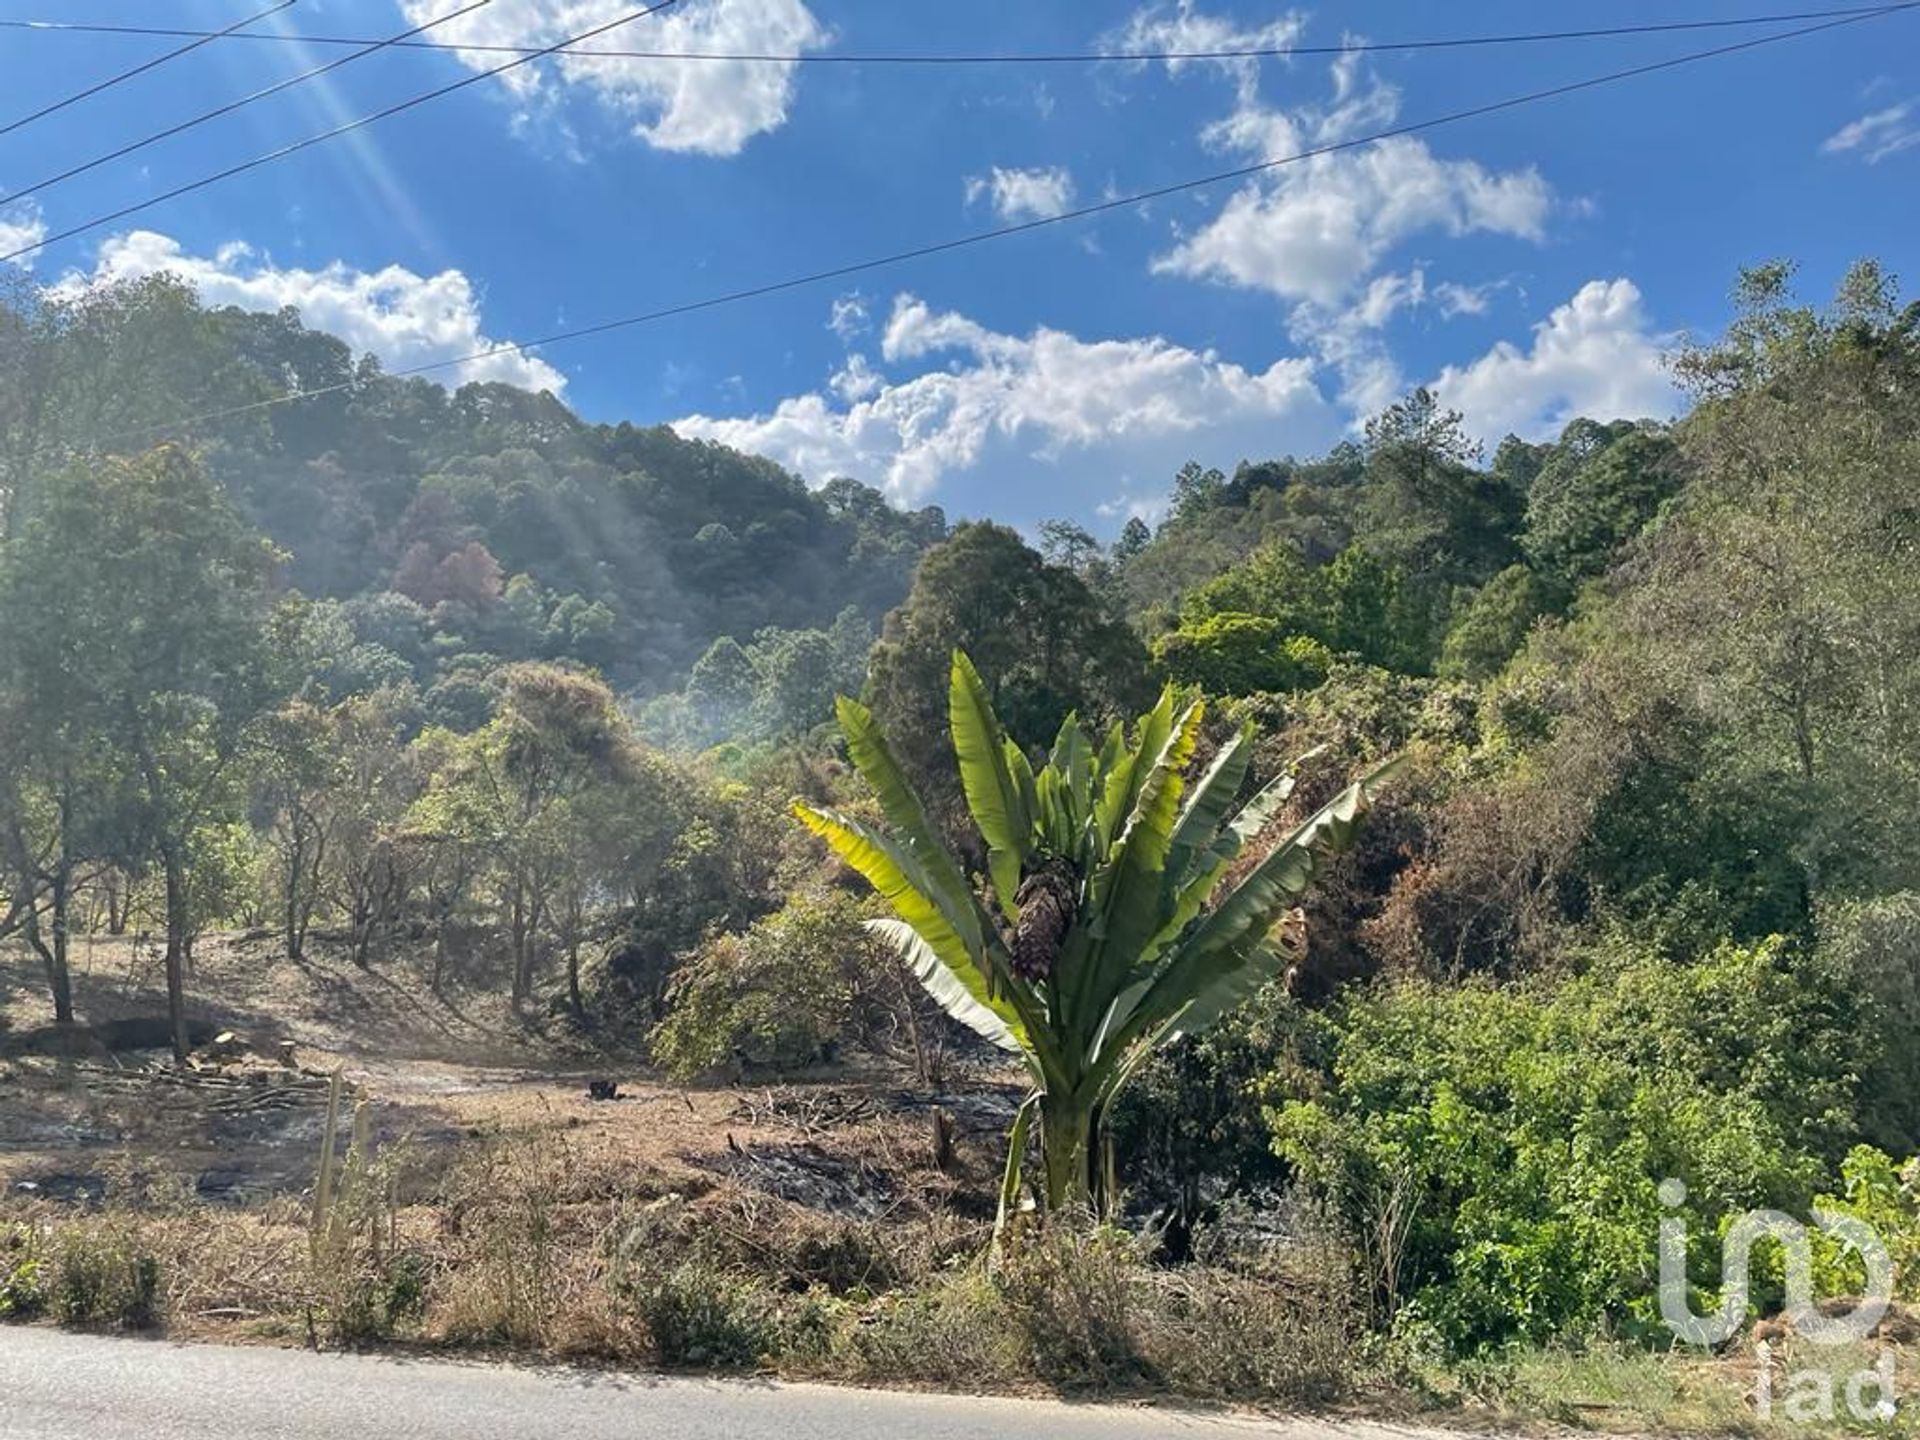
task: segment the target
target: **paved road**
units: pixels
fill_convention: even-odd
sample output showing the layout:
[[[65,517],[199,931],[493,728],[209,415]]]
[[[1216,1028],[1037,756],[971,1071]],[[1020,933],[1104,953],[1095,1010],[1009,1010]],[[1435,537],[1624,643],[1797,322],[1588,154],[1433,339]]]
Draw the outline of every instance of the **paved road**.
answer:
[[[1139,1440],[1162,1436],[1200,1440],[1434,1440],[1430,1433],[1386,1426],[1313,1422],[1271,1424],[1164,1411],[781,1385],[527,1369],[82,1337],[41,1329],[0,1328],[0,1440],[640,1440],[1002,1440]]]

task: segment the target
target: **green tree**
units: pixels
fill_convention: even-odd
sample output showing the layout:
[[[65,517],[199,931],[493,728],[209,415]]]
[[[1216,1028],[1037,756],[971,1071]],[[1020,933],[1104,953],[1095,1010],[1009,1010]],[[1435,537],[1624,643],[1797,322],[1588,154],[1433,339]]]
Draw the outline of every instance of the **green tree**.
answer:
[[[270,546],[248,530],[206,471],[182,450],[168,447],[136,457],[73,465],[47,476],[23,502],[0,569],[0,608],[11,677],[64,716],[59,754],[124,767],[118,779],[89,781],[95,794],[125,800],[115,807],[116,850],[129,861],[157,861],[166,891],[166,975],[175,1049],[185,1057],[185,967],[195,925],[193,858],[196,833],[235,814],[242,797],[239,758],[276,689]]]
[[[1477,584],[1515,559],[1512,538],[1517,529],[1522,496],[1511,486],[1478,470],[1481,447],[1466,434],[1460,413],[1442,409],[1433,393],[1421,388],[1368,423],[1366,428],[1367,476],[1355,528],[1372,553],[1403,566],[1418,581],[1444,587]]]
[[[1145,550],[1152,541],[1153,537],[1151,529],[1143,519],[1136,515],[1128,518],[1113,546],[1112,555],[1116,564],[1124,565]]]
[[[1136,710],[1148,692],[1146,651],[1130,627],[1110,619],[1080,577],[1044,561],[1009,528],[985,523],[964,524],[923,559],[906,602],[888,616],[869,665],[864,699],[895,739],[908,772],[945,814],[959,798],[949,755],[942,746],[948,681],[944,658],[958,648],[972,656],[997,710],[1020,744],[1045,745],[1069,713],[1106,718]]]
[[[344,781],[331,716],[310,702],[295,700],[266,715],[259,728],[256,785],[269,845],[275,860],[274,887],[279,900],[282,938],[289,959],[304,959],[306,935],[324,894],[323,879],[335,828],[330,800]]]
[[[1500,671],[1521,647],[1534,623],[1551,609],[1552,588],[1525,565],[1514,565],[1492,578],[1463,604],[1458,604],[1442,646],[1436,672],[1443,677],[1484,682]]]
[[[1222,611],[1158,638],[1153,653],[1156,666],[1173,682],[1197,686],[1210,696],[1243,696],[1261,692],[1282,693],[1311,688],[1325,680],[1335,660],[1324,644],[1305,635],[1288,635],[1282,622],[1261,616]]]
[[[752,657],[732,636],[724,636],[714,641],[693,667],[685,695],[707,739],[743,732],[758,689],[758,675]]]
[[[445,762],[417,804],[410,827],[417,833],[476,850],[489,859],[490,878],[513,949],[512,998],[517,1005],[531,997],[542,945],[569,916],[555,911],[568,902],[573,884],[587,882],[589,861],[599,855],[596,825],[609,818],[607,790],[631,783],[638,760],[632,736],[605,683],[592,676],[534,662],[506,667],[495,717],[472,735],[436,742]]]
[[[1035,1088],[1014,1126],[1003,1206],[1016,1186],[1028,1127],[1038,1112],[1049,1207],[1090,1206],[1103,1214],[1117,1194],[1106,1120],[1115,1097],[1146,1056],[1160,1046],[1208,1026],[1285,967],[1290,943],[1277,927],[1330,854],[1350,840],[1387,767],[1350,786],[1221,889],[1230,869],[1291,794],[1285,777],[1235,810],[1251,761],[1251,734],[1237,734],[1190,785],[1187,778],[1205,709],[1200,701],[1177,711],[1171,689],[1128,737],[1118,721],[1096,750],[1072,716],[1063,724],[1048,761],[1036,770],[1002,729],[983,678],[963,654],[951,663],[950,724],[968,806],[987,848],[990,897],[977,895],[942,844],[871,712],[844,697],[838,708],[850,755],[879,800],[890,828],[799,802],[797,816],[874,886],[901,919],[872,922],[951,1016],[1024,1061]]]
[[[1678,448],[1671,434],[1662,427],[1624,422],[1607,425],[1581,419],[1569,425],[1532,482],[1528,496],[1522,546],[1533,564],[1569,582],[1599,574],[1680,488]]]

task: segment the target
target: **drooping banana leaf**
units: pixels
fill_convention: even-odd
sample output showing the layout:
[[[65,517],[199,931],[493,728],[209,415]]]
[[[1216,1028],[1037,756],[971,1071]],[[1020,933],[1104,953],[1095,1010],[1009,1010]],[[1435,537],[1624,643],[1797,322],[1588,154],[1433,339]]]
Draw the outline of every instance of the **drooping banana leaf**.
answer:
[[[840,858],[864,877],[951,971],[966,981],[967,988],[1009,1023],[1018,1017],[1006,999],[999,997],[1002,987],[978,957],[985,953],[978,944],[981,928],[970,897],[964,907],[949,902],[927,879],[915,860],[896,841],[851,818],[796,802],[792,812],[809,830],[821,837]]]
[[[987,996],[976,969],[956,973],[910,925],[900,920],[874,919],[865,922],[866,929],[894,947],[924,988],[946,1013],[997,1047],[1010,1052],[1024,1053],[1028,1048],[1024,1027],[1008,1005],[996,1008]]]
[[[1252,762],[1251,729],[1244,728],[1222,746],[1202,775],[1195,781],[1183,805],[1168,856],[1168,870],[1177,883],[1189,877],[1202,854],[1208,850],[1218,836]]]
[[[1018,1109],[1010,1133],[1008,1154],[1004,1169],[995,1224],[996,1238],[1002,1233],[1017,1204],[1024,1159],[1032,1120],[1043,1098],[1039,1091],[1027,1097]]]
[[[1324,752],[1327,747],[1321,744],[1296,758],[1286,773],[1278,777],[1261,790],[1235,818],[1229,828],[1238,843],[1234,850],[1255,838],[1270,820],[1289,800],[1297,785],[1299,769],[1303,764]]]

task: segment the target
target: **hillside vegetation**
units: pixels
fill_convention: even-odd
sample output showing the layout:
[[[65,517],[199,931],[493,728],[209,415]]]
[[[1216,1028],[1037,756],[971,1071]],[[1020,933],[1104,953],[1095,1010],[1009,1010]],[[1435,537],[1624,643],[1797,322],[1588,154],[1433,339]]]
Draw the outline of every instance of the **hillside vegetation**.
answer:
[[[1902,1260],[1920,1252],[1920,642],[1920,308],[1863,263],[1829,305],[1801,304],[1782,265],[1744,274],[1733,326],[1673,357],[1693,404],[1678,422],[1573,420],[1556,440],[1479,449],[1429,393],[1414,392],[1328,456],[1187,465],[1157,528],[1133,520],[1111,545],[1064,519],[1036,535],[897,508],[855,479],[810,488],[768,462],[650,428],[586,426],[549,395],[391,380],[294,317],[206,310],[170,280],[0,304],[0,866],[19,1024],[97,1020],[71,978],[82,937],[141,937],[180,1058],[214,995],[192,963],[197,944],[262,967],[344,965],[431,1007],[505,1001],[501,1022],[546,1057],[635,1056],[690,1085],[879,1076],[945,1108],[969,1092],[1013,1098],[953,1154],[937,1125],[908,1209],[853,1259],[845,1230],[772,1255],[761,1220],[658,1201],[681,1182],[594,1169],[591,1194],[555,1180],[583,1229],[540,1323],[454,1326],[459,1246],[413,1236],[357,1259],[385,1287],[420,1262],[425,1311],[383,1289],[371,1331],[485,1335],[555,1348],[563,1313],[615,1354],[953,1382],[1091,1384],[1322,1401],[1371,1383],[1514,1396],[1543,1381],[1517,1357],[1572,1354],[1639,1371],[1671,1343],[1653,1294],[1662,1215],[1705,1237],[1754,1206],[1805,1215],[1816,1201],[1870,1220]],[[1023,1060],[1043,1096],[1081,1082],[1166,966],[1214,964],[1236,923],[1231,977],[1128,1049],[1064,1162],[1021,1113],[1010,1171],[996,1172]],[[1194,1329],[1220,1306],[1241,1311],[1231,1370],[1201,1366]],[[1106,1017],[1075,1014],[1072,968],[1126,947],[1126,966],[1085,984]],[[1859,1287],[1854,1260],[1816,1256],[1826,1294]],[[853,873],[868,876],[924,943],[862,924],[894,912]],[[1398,756],[1393,779],[1336,801],[1351,780]],[[619,1243],[661,1247],[652,1267],[603,1259]],[[1755,1286],[1755,1316],[1781,1305],[1778,1269]],[[1089,1229],[1059,1210],[1091,1195],[1103,1219]],[[461,1215],[495,1205],[464,1171]],[[846,866],[787,813],[795,799]],[[1719,1283],[1703,1242],[1695,1283]]]

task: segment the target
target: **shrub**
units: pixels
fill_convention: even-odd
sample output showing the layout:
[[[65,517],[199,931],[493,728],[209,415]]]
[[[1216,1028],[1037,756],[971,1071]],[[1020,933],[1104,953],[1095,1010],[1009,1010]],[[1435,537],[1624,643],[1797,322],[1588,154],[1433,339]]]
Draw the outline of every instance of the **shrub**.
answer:
[[[1386,1317],[1405,1303],[1455,1351],[1516,1339],[1582,1338],[1609,1323],[1652,1331],[1659,1181],[1676,1176],[1690,1189],[1685,1216],[1694,1234],[1710,1234],[1730,1214],[1763,1204],[1801,1213],[1850,1133],[1861,1024],[1852,997],[1803,955],[1776,940],[1749,947],[1724,946],[1692,964],[1678,965],[1624,941],[1596,952],[1573,978],[1447,988],[1407,981],[1357,995],[1314,1022],[1308,1036],[1322,1079],[1318,1094],[1283,1100],[1268,1111],[1278,1149],[1350,1225]]]
[[[741,934],[715,936],[700,947],[675,977],[668,1016],[654,1032],[653,1056],[677,1077],[690,1078],[731,1065],[790,1071],[826,1058],[854,1031],[862,1008],[862,986],[896,964],[861,928],[859,907],[848,897],[802,895]]]
[[[1842,1194],[1822,1196],[1815,1202],[1817,1209],[1865,1221],[1888,1249],[1898,1297],[1911,1303],[1920,1297],[1920,1158],[1899,1164],[1879,1149],[1864,1145],[1854,1147],[1841,1166]],[[1866,1277],[1858,1257],[1834,1243],[1815,1246],[1818,1289],[1823,1294],[1859,1294]]]
[[[40,1314],[46,1305],[45,1268],[37,1230],[31,1225],[15,1224],[0,1232],[0,1319],[30,1319]]]
[[[1920,893],[1907,891],[1824,906],[1817,916],[1819,952],[1839,981],[1873,998],[1872,1018],[1877,1041],[1868,1070],[1862,1074],[1862,1127],[1869,1142],[1900,1153],[1910,1153],[1920,1142],[1920,1048],[1911,1039],[1920,1029]]]
[[[159,1323],[162,1307],[160,1260],[140,1247],[132,1230],[116,1223],[73,1222],[56,1231],[51,1244],[47,1289],[49,1310],[63,1325],[138,1330],[151,1328]]]
[[[633,1265],[620,1276],[617,1287],[649,1332],[657,1361],[665,1365],[735,1369],[752,1367],[779,1350],[781,1336],[775,1298],[752,1276],[694,1255],[663,1267],[644,1262]]]
[[[1033,1374],[1063,1389],[1110,1389],[1153,1379],[1150,1365],[1141,1352],[1136,1331],[1135,1290],[1143,1270],[1130,1237],[1110,1227],[1081,1227],[1059,1222],[1022,1238],[1003,1255],[1000,1283],[1009,1316],[1021,1335]]]
[[[1218,1263],[1157,1270],[1144,1261],[1138,1240],[1112,1228],[1076,1226],[1056,1220],[1043,1230],[1016,1230],[994,1265],[963,1265],[843,1315],[825,1368],[843,1380],[897,1383],[903,1380],[968,1388],[1011,1388],[1038,1381],[1066,1393],[1157,1391],[1224,1400],[1319,1404],[1340,1396],[1351,1383],[1355,1311],[1345,1299],[1348,1270],[1340,1260],[1311,1274],[1250,1273]]]
[[[1152,654],[1156,665],[1171,681],[1198,686],[1209,694],[1231,696],[1258,693],[1286,693],[1314,688],[1325,680],[1335,661],[1331,651],[1317,639],[1289,632],[1283,621],[1256,614],[1221,612],[1187,624],[1157,640]]]

